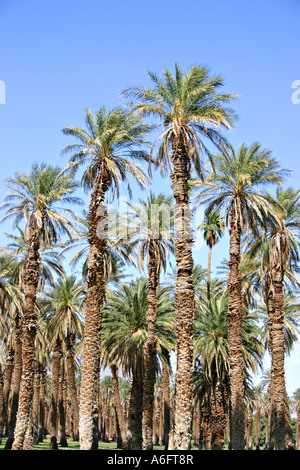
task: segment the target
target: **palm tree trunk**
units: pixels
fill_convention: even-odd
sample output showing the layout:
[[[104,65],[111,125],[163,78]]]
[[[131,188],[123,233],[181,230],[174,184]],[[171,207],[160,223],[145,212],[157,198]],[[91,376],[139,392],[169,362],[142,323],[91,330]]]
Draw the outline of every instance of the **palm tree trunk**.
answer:
[[[38,427],[39,428],[38,435],[38,442],[43,442],[44,435],[44,431],[45,425],[44,427],[45,415],[45,407],[46,385],[46,367],[42,365],[41,366],[41,379],[40,400],[39,408]]]
[[[27,450],[31,451],[32,449],[33,444],[32,423],[32,412],[31,410],[29,417],[27,427],[25,434],[23,445],[23,450]]]
[[[248,407],[247,426],[247,440],[246,444],[247,450],[252,450],[253,446],[253,409],[251,405],[249,406]]]
[[[269,446],[269,414],[266,410],[264,414],[265,418],[265,445],[264,449],[267,450]]]
[[[297,415],[296,424],[296,449],[299,450],[300,450],[300,406],[297,406],[296,415]]]
[[[278,268],[273,275],[274,283],[274,297],[275,315],[272,324],[272,345],[271,366],[272,384],[273,404],[274,408],[273,412],[274,422],[275,450],[284,450],[294,446],[292,430],[289,409],[287,401],[287,396],[285,378],[285,369],[284,365],[285,353],[284,324],[283,279],[284,274],[282,268]]]
[[[198,448],[200,450],[211,450],[211,416],[210,405],[206,396],[202,400],[201,404],[200,423],[199,443]]]
[[[60,446],[63,447],[68,447],[68,445],[66,437],[66,420],[65,405],[64,401],[65,381],[64,365],[62,361],[62,365],[59,379],[58,390],[58,402],[59,424],[59,432]]]
[[[23,365],[17,417],[15,429],[14,441],[12,446],[12,450],[21,450],[23,446],[26,431],[30,417],[31,406],[32,402],[33,382],[33,365],[35,357],[35,341],[37,326],[37,311],[35,307],[36,295],[39,278],[39,267],[40,259],[39,255],[40,241],[40,231],[34,216],[31,216],[28,241],[28,255],[26,263],[26,267],[24,277],[24,288],[25,302],[23,322],[22,345],[22,351]]]
[[[69,333],[66,338],[66,350],[67,348],[66,357],[66,371],[68,386],[69,393],[73,415],[73,437],[74,442],[79,440],[78,428],[79,418],[79,409],[75,379],[75,375],[74,358],[75,357],[74,350],[74,334]]]
[[[40,366],[37,360],[35,365],[34,380],[33,402],[32,407],[32,414],[33,436],[33,442],[35,445],[38,441],[38,425],[39,411],[40,395],[41,381],[40,370]]]
[[[131,380],[130,395],[129,409],[128,422],[128,430],[131,437],[131,443],[128,447],[132,450],[142,450],[142,417],[143,395],[143,375],[140,360],[136,360],[138,364],[136,370],[133,371]]]
[[[259,407],[256,411],[255,416],[255,438],[256,450],[259,450],[260,448],[260,426],[261,414],[261,410]]]
[[[242,314],[243,316],[242,303],[241,274],[239,269],[241,240],[241,226],[233,207],[230,214],[230,259],[229,263],[230,271],[228,279],[228,295],[229,301],[227,317],[228,317],[228,332],[230,363],[230,386],[231,404],[230,439],[232,450],[244,450],[245,427],[244,404],[244,375],[245,371],[242,347]]]
[[[51,416],[50,433],[51,437],[50,448],[54,450],[58,449],[57,440],[57,429],[58,395],[59,379],[61,370],[60,366],[60,362],[62,354],[61,349],[61,340],[57,336],[53,350],[52,367],[52,372],[51,395]]]
[[[273,287],[272,276],[269,270],[266,275],[265,290],[265,298],[268,314],[267,322],[268,326],[268,347],[269,353],[272,359],[273,343],[273,324],[275,317],[274,291]],[[272,368],[271,366],[270,381],[268,392],[269,397],[270,401],[270,441],[268,445],[269,450],[274,450],[275,446],[275,411],[274,400],[273,385],[274,385]]]
[[[172,160],[174,169],[171,175],[173,186],[173,193],[175,200],[175,225],[176,237],[175,252],[177,272],[175,290],[175,333],[177,349],[177,359],[175,413],[174,444],[174,450],[189,450],[191,444],[192,430],[192,383],[193,361],[193,345],[192,330],[194,311],[194,288],[192,276],[193,262],[192,254],[191,213],[188,194],[188,182],[190,174],[188,167],[188,151],[184,143],[184,139],[179,137],[173,139],[172,148]]]
[[[8,434],[8,438],[5,445],[5,449],[11,449],[14,439],[14,433],[15,427],[18,408],[18,404],[20,387],[22,371],[22,323],[21,314],[17,310],[15,320],[15,346],[14,363],[14,367],[12,379],[11,394],[11,408],[9,425]]]
[[[150,241],[149,247],[148,268],[148,304],[147,327],[147,341],[145,347],[145,368],[144,387],[142,423],[143,437],[143,450],[153,450],[153,413],[154,393],[156,370],[156,342],[155,327],[157,315],[157,293],[158,279],[157,262],[155,258],[155,251],[153,245],[154,241]]]
[[[113,386],[114,400],[119,430],[120,432],[122,447],[123,451],[127,449],[127,442],[125,430],[124,419],[122,411],[121,401],[120,398],[119,385],[117,367],[115,363],[111,364],[112,380]]]
[[[211,273],[211,264],[212,248],[211,244],[209,244],[208,253],[208,261],[207,278],[207,299],[210,300],[210,291]]]
[[[163,353],[167,361],[163,361],[162,367],[163,371],[162,377],[163,389],[164,414],[164,440],[165,450],[168,450],[169,439],[170,429],[170,376],[170,364],[169,353],[167,350],[163,350]]]
[[[211,446],[212,450],[221,450],[224,448],[225,440],[226,418],[225,407],[225,401],[224,388],[219,378],[217,378],[214,386],[211,393],[211,431],[212,435],[211,440]]]
[[[99,416],[96,395],[99,365],[99,345],[101,322],[102,315],[101,310],[103,306],[105,298],[105,291],[104,262],[106,246],[105,230],[101,231],[103,222],[106,216],[106,210],[104,206],[104,197],[107,186],[102,180],[102,184],[98,183],[92,193],[89,208],[89,238],[90,250],[88,260],[88,276],[85,315],[84,340],[82,360],[82,374],[80,394],[79,417],[80,450],[92,450],[93,444],[95,415]]]
[[[7,428],[8,404],[10,391],[14,366],[14,350],[11,345],[7,350],[6,359],[5,369],[4,382],[3,392],[2,411],[0,417],[0,441],[2,438],[3,434]]]

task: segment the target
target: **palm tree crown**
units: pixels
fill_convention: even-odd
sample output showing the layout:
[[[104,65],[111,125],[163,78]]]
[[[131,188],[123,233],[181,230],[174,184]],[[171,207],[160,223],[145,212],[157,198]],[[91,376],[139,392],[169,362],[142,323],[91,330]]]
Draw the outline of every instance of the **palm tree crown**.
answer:
[[[33,164],[31,170],[28,175],[21,173],[16,173],[14,177],[7,179],[7,185],[11,192],[7,194],[1,207],[6,213],[2,220],[9,218],[14,218],[14,226],[17,226],[22,219],[26,220],[25,238],[27,234],[29,221],[33,217],[40,231],[42,237],[46,244],[56,243],[60,234],[67,233],[70,237],[74,232],[72,225],[72,220],[76,215],[69,209],[60,205],[75,204],[81,204],[80,198],[71,195],[78,187],[78,183],[74,180],[70,174],[62,174],[61,169],[42,163],[41,165]]]

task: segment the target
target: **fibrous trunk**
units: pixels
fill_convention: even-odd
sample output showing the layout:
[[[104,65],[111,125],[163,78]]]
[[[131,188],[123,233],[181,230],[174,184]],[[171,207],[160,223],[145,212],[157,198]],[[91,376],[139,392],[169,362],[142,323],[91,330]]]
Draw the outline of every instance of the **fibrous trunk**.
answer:
[[[26,431],[29,423],[32,402],[33,382],[33,365],[35,357],[35,342],[37,326],[37,312],[35,305],[40,271],[39,266],[40,259],[39,255],[40,241],[40,230],[37,225],[36,219],[32,216],[30,222],[28,242],[28,253],[24,276],[24,293],[25,301],[24,314],[22,328],[22,350],[23,366],[19,398],[17,418],[15,428],[14,441],[12,446],[12,450],[22,450]]]
[[[272,333],[271,356],[272,407],[271,422],[272,442],[275,446],[275,450],[284,450],[294,446],[288,402],[286,389],[284,361],[285,357],[284,318],[283,269],[279,266],[273,274],[274,286],[274,316],[271,325]]]
[[[51,438],[50,447],[54,450],[58,449],[57,440],[57,427],[58,405],[58,393],[59,381],[61,370],[60,364],[62,353],[61,346],[61,342],[58,336],[55,341],[55,344],[53,348],[52,369],[51,394],[51,423],[50,432]]]
[[[194,288],[192,276],[193,263],[192,252],[191,213],[188,194],[189,166],[189,159],[188,150],[182,137],[175,137],[172,146],[172,154],[173,172],[171,176],[173,185],[173,192],[175,200],[175,229],[176,233],[175,252],[177,272],[175,290],[175,331],[177,354],[177,365],[175,390],[176,396],[175,401],[174,432],[174,450],[189,450],[191,442],[192,430],[192,382],[193,360],[193,347],[192,330],[194,310]]]
[[[244,404],[244,376],[245,372],[242,348],[242,317],[243,313],[242,304],[241,281],[241,275],[239,267],[240,259],[241,233],[241,227],[234,207],[230,214],[230,256],[229,265],[230,271],[228,279],[228,297],[229,301],[227,314],[228,322],[228,332],[230,363],[230,394],[231,400],[230,404],[231,408],[230,431],[230,442],[233,450],[244,450],[245,427]]]
[[[107,214],[104,202],[104,198],[107,187],[104,182],[102,177],[100,182],[96,185],[91,196],[89,211],[89,235],[88,239],[90,247],[88,259],[88,275],[85,314],[84,339],[82,361],[82,376],[80,393],[79,416],[79,424],[80,450],[92,450],[95,440],[94,431],[99,414],[97,399],[97,385],[99,378],[100,344],[101,312],[105,299],[105,276],[104,267],[106,251],[106,240],[105,219]]]
[[[155,257],[154,241],[150,241],[149,249],[148,268],[148,304],[147,327],[147,341],[145,347],[145,375],[144,380],[143,403],[142,429],[143,431],[143,450],[153,450],[153,418],[154,396],[154,392],[156,372],[156,342],[155,327],[157,315],[157,294],[158,278],[157,261]]]
[[[142,417],[143,395],[143,373],[140,360],[136,368],[132,373],[130,392],[129,406],[128,419],[128,430],[130,437],[130,441],[129,450],[142,450]]]
[[[8,438],[5,445],[5,449],[11,449],[14,439],[14,433],[15,429],[18,406],[19,395],[21,379],[22,371],[22,327],[21,314],[17,310],[15,318],[15,346],[14,363],[14,367],[12,379],[11,396],[11,409],[9,425],[8,434]]]
[[[70,332],[69,333],[66,338],[66,350],[67,348],[66,357],[66,371],[68,386],[69,393],[73,415],[73,440],[78,441],[79,439],[78,429],[79,417],[79,409],[75,379],[75,364],[74,360],[75,356],[74,347],[74,334]]]
[[[124,418],[122,410],[120,395],[119,388],[118,371],[117,367],[115,363],[114,362],[111,366],[112,376],[113,390],[114,396],[114,400],[116,412],[118,425],[121,439],[122,449],[125,450],[127,449],[127,442],[125,430]]]

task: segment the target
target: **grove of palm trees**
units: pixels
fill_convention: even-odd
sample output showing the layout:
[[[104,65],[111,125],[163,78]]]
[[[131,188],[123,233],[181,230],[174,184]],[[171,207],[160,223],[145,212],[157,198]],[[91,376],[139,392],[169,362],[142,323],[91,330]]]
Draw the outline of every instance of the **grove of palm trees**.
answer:
[[[87,105],[80,119],[60,125],[60,165],[47,160],[29,161],[29,171],[17,170],[4,180],[5,194],[0,207],[6,242],[0,249],[0,450],[38,450],[199,451],[300,450],[300,380],[292,395],[287,392],[286,361],[300,339],[300,264],[300,190],[291,183],[292,169],[259,138],[233,145],[232,133],[243,116],[239,111],[239,91],[229,91],[222,73],[202,63],[185,67],[175,60],[173,66],[142,73],[145,81],[122,85],[119,104],[101,105],[94,111]]]

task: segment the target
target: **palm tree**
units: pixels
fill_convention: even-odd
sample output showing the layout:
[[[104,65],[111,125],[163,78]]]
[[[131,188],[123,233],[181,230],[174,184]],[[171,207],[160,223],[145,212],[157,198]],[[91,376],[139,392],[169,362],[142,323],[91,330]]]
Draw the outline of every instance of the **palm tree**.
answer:
[[[222,236],[224,232],[224,225],[222,220],[219,214],[215,212],[211,213],[211,214],[205,211],[205,219],[199,228],[203,230],[204,239],[205,239],[208,246],[208,257],[207,280],[207,297],[210,301],[210,293],[211,271],[211,259],[212,249],[218,241]]]
[[[7,186],[11,191],[5,198],[1,208],[7,211],[2,220],[13,217],[16,225],[25,218],[25,236],[28,248],[26,266],[24,273],[24,291],[25,303],[23,323],[23,343],[22,347],[23,363],[23,369],[14,442],[12,449],[17,450],[22,449],[26,430],[29,420],[33,382],[33,370],[32,365],[34,360],[36,328],[37,324],[37,312],[35,308],[36,294],[39,282],[40,266],[40,253],[41,239],[47,246],[57,242],[59,235],[66,233],[70,236],[73,230],[71,217],[76,217],[71,210],[63,207],[59,204],[80,203],[79,199],[71,195],[78,186],[69,174],[62,175],[61,170],[44,164],[34,164],[29,174],[17,173],[12,177],[7,179]]]
[[[134,111],[143,116],[151,116],[158,119],[163,130],[160,136],[160,143],[156,164],[159,165],[163,174],[169,169],[175,201],[175,219],[176,241],[175,251],[177,271],[175,294],[177,355],[175,429],[175,449],[187,450],[190,446],[192,418],[192,327],[194,307],[194,289],[192,279],[193,260],[192,253],[191,211],[189,205],[189,183],[192,167],[201,176],[201,157],[205,154],[212,160],[212,156],[205,144],[205,138],[220,150],[226,142],[220,131],[221,128],[230,128],[234,120],[234,112],[225,106],[234,98],[234,94],[221,94],[218,89],[224,84],[221,76],[210,76],[208,68],[201,66],[193,66],[184,74],[176,62],[174,75],[165,69],[161,78],[149,71],[150,78],[153,83],[153,88],[147,89],[141,86],[134,86],[124,91],[123,95],[134,100],[131,104]]]
[[[277,190],[276,199],[268,198],[272,201],[277,214],[277,218],[272,224],[272,221],[268,224],[267,235],[269,239],[269,250],[268,254],[269,260],[270,287],[273,295],[273,304],[272,315],[269,310],[270,343],[271,351],[271,431],[274,432],[275,448],[281,450],[293,446],[293,438],[289,410],[287,402],[287,396],[284,372],[285,340],[284,333],[284,278],[288,270],[298,272],[299,250],[300,206],[300,191],[296,191],[291,188]]]
[[[153,414],[154,392],[156,369],[156,343],[155,326],[157,315],[157,292],[160,280],[160,274],[162,269],[166,270],[166,260],[168,252],[173,250],[172,237],[171,197],[167,197],[162,194],[155,196],[151,191],[146,200],[139,199],[139,204],[134,204],[128,203],[130,212],[126,217],[122,224],[126,230],[130,247],[136,247],[137,255],[137,264],[139,269],[143,270],[145,260],[147,260],[148,282],[148,304],[147,327],[147,342],[145,346],[145,370],[143,396],[143,416],[142,420],[143,434],[143,450],[153,450]]]
[[[91,449],[93,441],[93,410],[95,402],[99,353],[95,354],[99,347],[99,333],[101,326],[101,310],[103,306],[105,294],[105,259],[107,251],[107,230],[106,226],[107,210],[105,204],[106,193],[111,189],[113,194],[119,194],[119,185],[130,174],[144,187],[148,181],[144,170],[132,160],[144,160],[145,152],[137,149],[142,147],[149,127],[141,122],[137,117],[129,116],[122,108],[116,108],[111,111],[101,107],[94,118],[89,108],[86,113],[85,120],[87,130],[78,128],[64,128],[62,133],[75,137],[77,142],[66,147],[63,152],[73,152],[68,167],[75,171],[82,165],[87,165],[82,178],[83,188],[91,191],[88,214],[89,233],[88,238],[89,245],[87,290],[85,312],[85,323],[82,365],[82,376],[80,396],[80,420],[79,424],[80,444],[82,451]]]
[[[102,339],[103,343],[102,362],[103,366],[115,361],[122,370],[123,376],[129,375],[131,379],[128,424],[132,440],[132,450],[142,449],[142,418],[143,392],[145,369],[144,351],[147,340],[148,290],[148,283],[146,278],[140,278],[122,287],[109,297],[107,305],[104,311]],[[162,348],[169,350],[174,344],[173,331],[173,317],[174,307],[167,288],[161,288],[157,292],[158,299],[157,316],[155,327],[155,332],[157,343],[157,354],[162,354]],[[157,357],[155,357],[155,371],[157,372],[158,364]]]
[[[77,281],[75,276],[69,276],[65,278],[58,279],[57,283],[53,289],[46,293],[44,304],[44,308],[48,313],[49,322],[48,327],[49,332],[59,331],[65,347],[66,374],[74,420],[73,433],[73,438],[78,441],[78,433],[79,411],[76,386],[75,381],[75,346],[76,338],[81,338],[83,334],[83,314],[84,292],[85,287],[82,283]]]
[[[259,143],[255,143],[248,148],[242,144],[236,153],[232,147],[224,153],[219,155],[215,158],[216,166],[216,171],[208,174],[205,181],[194,182],[195,187],[203,188],[198,196],[200,200],[208,205],[206,210],[224,213],[226,225],[230,225],[230,250],[228,285],[228,292],[229,304],[228,311],[230,358],[231,416],[230,440],[233,450],[242,450],[244,446],[245,423],[244,410],[244,375],[245,371],[242,350],[242,314],[243,306],[240,264],[241,256],[241,237],[257,227],[258,221],[270,214],[275,215],[269,202],[262,192],[265,186],[272,184],[281,184],[286,173],[280,169],[278,162],[273,158],[270,151],[262,149]]]

